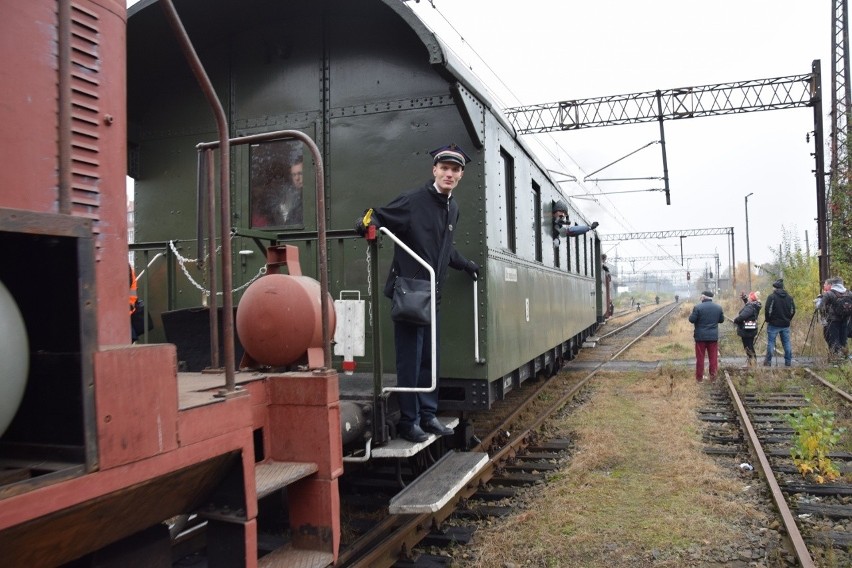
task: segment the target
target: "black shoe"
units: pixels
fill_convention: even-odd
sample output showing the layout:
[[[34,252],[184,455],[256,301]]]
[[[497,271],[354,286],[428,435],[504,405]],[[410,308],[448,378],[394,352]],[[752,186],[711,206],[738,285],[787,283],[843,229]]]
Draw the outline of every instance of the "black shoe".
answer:
[[[767,361],[764,361],[763,366],[768,367],[770,367],[771,366],[771,362]]]
[[[399,435],[404,439],[414,443],[418,443],[426,441],[429,437],[418,425],[414,424],[409,427],[399,427],[398,430]]]
[[[443,425],[436,417],[432,417],[431,419],[423,421],[420,424],[423,431],[441,436],[448,436],[454,434],[454,430]]]

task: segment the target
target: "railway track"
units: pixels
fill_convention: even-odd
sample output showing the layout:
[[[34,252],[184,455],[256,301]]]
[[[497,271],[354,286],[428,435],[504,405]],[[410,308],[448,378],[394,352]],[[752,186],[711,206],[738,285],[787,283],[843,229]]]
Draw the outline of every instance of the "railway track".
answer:
[[[366,567],[399,566],[430,566],[439,561],[415,550],[421,543],[464,542],[474,530],[463,526],[446,527],[446,522],[451,516],[466,518],[507,514],[505,500],[511,500],[520,487],[544,482],[548,471],[558,468],[572,445],[570,440],[541,440],[538,433],[540,426],[551,416],[577,397],[585,385],[608,363],[614,360],[665,320],[679,305],[669,304],[649,311],[628,324],[621,326],[598,337],[589,339],[597,348],[581,351],[582,365],[575,372],[569,362],[567,369],[548,380],[529,380],[489,412],[471,415],[480,442],[472,451],[488,451],[488,464],[457,495],[439,510],[428,514],[406,515],[387,515],[376,489],[388,490],[395,481],[411,479],[437,459],[437,455],[423,452],[404,465],[404,469],[373,469],[357,481],[353,478],[341,481],[342,488],[362,484],[373,492],[345,493],[342,497],[344,508],[351,512],[357,509],[360,514],[344,514],[344,541],[338,561],[339,566]]]
[[[760,376],[761,384],[749,379],[749,375],[733,376],[726,371],[725,381],[716,392],[711,394],[711,407],[702,409],[700,416],[709,426],[704,439],[713,444],[704,450],[719,455],[738,464],[745,474],[753,468],[765,480],[773,505],[776,509],[792,555],[786,558],[787,565],[812,566],[850,566],[852,562],[849,552],[852,545],[852,484],[841,481],[818,483],[813,476],[805,479],[791,458],[791,449],[801,428],[795,430],[788,419],[789,415],[809,416],[816,407],[811,401],[815,396],[842,410],[842,419],[848,428],[852,398],[810,369],[803,369],[800,375]],[[852,471],[852,454],[834,450],[826,455],[843,475]],[[827,423],[822,423],[823,428],[831,428]]]

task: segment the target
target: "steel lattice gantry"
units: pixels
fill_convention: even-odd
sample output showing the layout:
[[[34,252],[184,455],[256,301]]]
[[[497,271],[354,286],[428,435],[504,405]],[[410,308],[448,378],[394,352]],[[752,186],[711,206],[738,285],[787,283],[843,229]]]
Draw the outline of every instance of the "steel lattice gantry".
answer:
[[[671,255],[665,256],[659,256],[624,257],[614,257],[612,260],[613,263],[626,262],[644,262],[668,260],[676,260]],[[717,258],[719,254],[713,253],[707,253],[703,254],[698,254],[684,255],[683,259],[700,259]]]
[[[734,247],[734,227],[725,227],[723,228],[712,228],[677,230],[671,230],[617,234],[599,235],[600,241],[605,242],[628,240],[639,240],[699,236],[728,235],[729,256],[730,262],[729,267],[732,289],[736,290],[736,277],[734,269],[736,265]]]
[[[824,155],[822,117],[821,65],[819,60],[813,60],[811,73],[791,76],[642,92],[630,94],[560,101],[505,109],[506,117],[519,134],[528,134],[657,121],[660,126],[666,201],[670,204],[668,175],[663,122],[669,120],[805,107],[812,107],[814,118],[814,149],[816,188],[820,279],[825,280],[829,273]],[[834,0],[844,4],[846,0]],[[845,17],[843,26],[845,34]]]
[[[814,73],[802,75],[652,91],[630,94],[571,100],[525,106],[506,109],[507,118],[519,134],[539,133],[584,128],[700,117],[811,106],[814,89]]]
[[[631,233],[599,235],[599,240],[604,241],[638,240],[651,239],[656,239],[678,237],[725,235],[734,235],[734,227],[727,227],[725,228],[709,228],[701,229],[671,230]]]
[[[829,233],[834,234],[848,229],[850,214],[848,210],[848,192],[852,191],[849,181],[850,177],[849,132],[849,114],[852,110],[852,100],[850,82],[848,12],[848,0],[833,0],[832,27],[832,73],[830,151],[830,181],[826,194],[826,200],[830,205],[827,222]],[[829,240],[826,244],[826,253],[829,258],[835,257],[848,258],[849,251],[832,250],[832,244]]]
[[[852,111],[852,101],[850,95],[850,75],[848,47],[849,43],[848,20],[848,7],[847,0],[834,0],[833,19],[833,52],[831,73],[833,78],[832,89],[831,112],[832,125],[830,138],[831,156],[831,171],[832,181],[835,181],[839,171],[840,159],[848,159],[846,148],[848,133],[849,112]]]

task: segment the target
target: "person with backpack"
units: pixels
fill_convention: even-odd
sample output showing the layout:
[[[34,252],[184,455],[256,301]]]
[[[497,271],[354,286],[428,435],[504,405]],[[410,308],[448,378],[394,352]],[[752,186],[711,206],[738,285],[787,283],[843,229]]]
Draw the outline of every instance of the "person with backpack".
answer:
[[[741,338],[747,357],[747,367],[750,368],[756,367],[756,354],[754,346],[754,342],[758,332],[757,320],[762,307],[759,299],[758,292],[753,291],[747,295],[742,294],[745,304],[733,321],[737,326],[737,335]]]
[[[767,336],[768,342],[766,354],[764,360],[764,366],[771,366],[772,358],[775,348],[776,337],[780,335],[784,353],[785,366],[790,367],[792,363],[792,350],[790,336],[790,325],[796,311],[795,303],[792,296],[784,288],[783,279],[778,279],[773,284],[774,291],[767,299],[765,307],[765,321],[767,325]]]
[[[826,337],[831,358],[845,358],[847,354],[847,338],[849,321],[852,316],[852,294],[846,289],[842,278],[838,277],[829,278],[830,289],[824,293],[821,303],[827,324],[826,329]]]

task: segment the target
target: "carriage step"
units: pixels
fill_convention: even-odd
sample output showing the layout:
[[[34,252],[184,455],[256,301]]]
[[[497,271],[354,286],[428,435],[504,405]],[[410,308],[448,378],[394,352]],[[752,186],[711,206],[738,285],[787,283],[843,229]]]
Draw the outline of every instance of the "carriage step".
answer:
[[[318,471],[318,467],[316,463],[294,462],[282,462],[270,461],[255,465],[256,492],[258,500],[268,495]]]
[[[427,440],[417,443],[411,442],[402,438],[396,438],[389,441],[386,445],[373,449],[371,454],[373,458],[405,458],[413,456],[439,439],[441,437],[434,434],[429,434]],[[445,426],[453,429],[458,425],[459,421],[458,417],[438,417],[438,420]]]
[[[488,462],[488,455],[484,452],[449,452],[390,501],[389,508],[389,514],[415,514],[436,512],[449,502]]]
[[[288,544],[264,556],[258,560],[258,568],[324,568],[332,565],[335,556],[330,552],[296,549]]]

